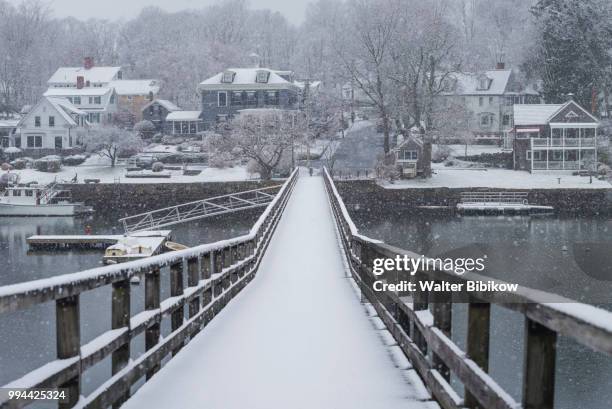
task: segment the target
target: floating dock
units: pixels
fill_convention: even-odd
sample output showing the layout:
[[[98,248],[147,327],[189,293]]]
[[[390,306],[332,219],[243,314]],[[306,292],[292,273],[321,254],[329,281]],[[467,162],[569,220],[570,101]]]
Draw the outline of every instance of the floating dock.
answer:
[[[156,246],[159,247],[170,238],[171,230],[160,230],[158,231],[145,231],[124,235],[121,234],[115,235],[110,234],[106,235],[36,235],[28,237],[26,241],[31,250],[62,249],[68,250],[73,249],[100,249],[104,250],[109,247],[117,244],[126,239],[131,239],[142,242],[147,245],[155,244],[158,241],[162,241]]]
[[[532,213],[551,212],[555,209],[551,206],[545,206],[517,203],[487,202],[481,203],[461,203],[457,204],[457,210],[463,212],[476,212],[515,213]]]

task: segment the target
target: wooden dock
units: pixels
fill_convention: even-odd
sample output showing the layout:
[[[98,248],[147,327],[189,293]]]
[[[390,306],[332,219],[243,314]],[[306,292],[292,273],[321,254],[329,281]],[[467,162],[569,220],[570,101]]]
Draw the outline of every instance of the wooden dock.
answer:
[[[63,250],[78,249],[99,249],[103,250],[110,246],[117,244],[121,240],[128,236],[121,234],[115,235],[109,234],[107,235],[36,235],[28,237],[26,241],[29,246],[30,250],[65,249]],[[158,237],[163,237],[167,239],[170,236],[171,230],[162,230],[158,231],[145,231],[128,235],[131,237],[139,238]]]

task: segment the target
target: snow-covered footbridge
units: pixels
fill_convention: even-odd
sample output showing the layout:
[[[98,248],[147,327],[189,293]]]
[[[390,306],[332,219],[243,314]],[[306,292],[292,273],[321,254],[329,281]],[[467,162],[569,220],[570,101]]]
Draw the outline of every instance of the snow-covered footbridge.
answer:
[[[375,258],[417,255],[359,235],[329,175],[299,178],[297,170],[282,186],[248,234],[228,240],[127,263],[0,288],[0,313],[6,313],[53,300],[56,309],[57,359],[11,383],[6,388],[64,388],[69,396],[59,407],[178,408],[262,408],[408,408],[552,408],[554,404],[555,350],[558,335],[567,336],[596,351],[612,356],[612,313],[582,304],[570,304],[560,297],[523,288],[511,293],[470,292],[466,352],[462,351],[451,339],[451,297],[417,290],[411,298],[402,293],[372,291],[372,281],[388,278],[372,276],[371,264]],[[522,404],[514,400],[489,374],[490,302],[525,315],[523,391]],[[104,286],[112,286],[112,328],[89,343],[81,344],[79,302],[81,293]],[[109,356],[112,361],[112,376],[92,393],[82,396],[82,373]],[[130,279],[136,275],[145,276],[145,304],[142,312],[131,312]],[[415,279],[426,277],[438,283],[444,281],[461,282],[480,278],[470,273],[461,276],[445,271],[419,271]],[[137,356],[130,349],[131,339],[144,332],[146,353]],[[162,301],[160,294],[161,279],[170,281],[170,296]],[[32,401],[3,400],[0,407],[22,407]],[[466,391],[461,395],[449,384],[452,373]],[[161,338],[159,325],[169,318],[170,333]],[[143,380],[147,380],[134,394],[130,392]]]

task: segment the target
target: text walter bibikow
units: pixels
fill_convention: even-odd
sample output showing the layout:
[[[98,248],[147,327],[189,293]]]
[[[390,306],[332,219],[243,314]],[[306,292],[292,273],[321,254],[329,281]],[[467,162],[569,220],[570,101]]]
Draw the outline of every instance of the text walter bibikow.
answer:
[[[377,258],[373,260],[372,271],[374,275],[380,276],[386,273],[401,273],[413,276],[418,272],[424,273],[435,270],[452,272],[456,275],[461,276],[468,272],[481,272],[485,270],[485,264],[486,256],[482,258],[429,258],[424,256],[414,257],[398,255],[394,258]],[[517,291],[518,284],[505,283],[493,280],[465,280],[460,282],[440,280],[420,279],[416,281],[401,280],[394,282],[378,280],[373,283],[373,290],[378,291],[411,292],[419,291],[434,292],[456,292],[467,291],[496,292]]]

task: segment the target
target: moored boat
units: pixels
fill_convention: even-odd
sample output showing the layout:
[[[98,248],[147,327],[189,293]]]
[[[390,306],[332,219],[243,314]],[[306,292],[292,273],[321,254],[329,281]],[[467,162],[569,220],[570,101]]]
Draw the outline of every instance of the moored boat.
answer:
[[[81,203],[72,202],[70,191],[58,189],[54,183],[48,186],[34,185],[12,186],[6,188],[2,196],[0,196],[0,216],[74,216],[93,211],[90,207],[85,206]]]

